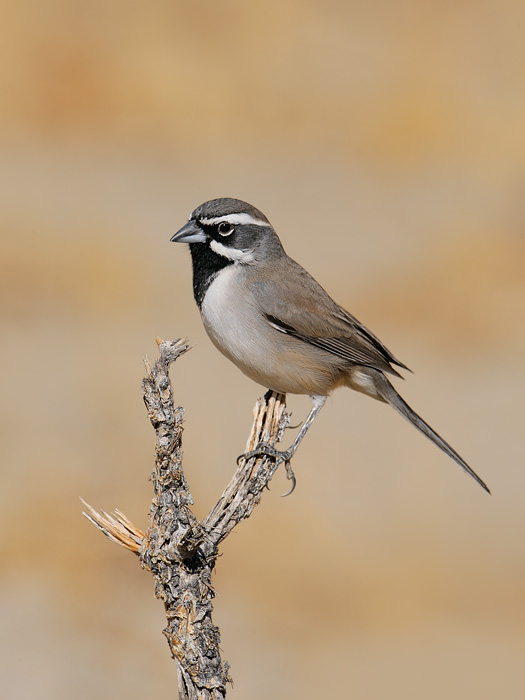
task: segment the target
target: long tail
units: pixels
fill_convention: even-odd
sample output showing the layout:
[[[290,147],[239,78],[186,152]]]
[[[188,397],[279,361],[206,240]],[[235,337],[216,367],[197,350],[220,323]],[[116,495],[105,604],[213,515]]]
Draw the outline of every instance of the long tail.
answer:
[[[458,453],[417,414],[413,410],[396,391],[387,378],[380,371],[374,371],[374,386],[382,398],[420,431],[424,435],[432,441],[452,459],[469,475],[490,495],[490,490],[480,477],[474,472]]]

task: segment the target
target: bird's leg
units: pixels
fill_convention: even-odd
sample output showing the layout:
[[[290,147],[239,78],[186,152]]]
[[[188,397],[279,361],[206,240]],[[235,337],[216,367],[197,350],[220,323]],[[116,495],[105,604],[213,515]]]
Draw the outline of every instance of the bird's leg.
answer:
[[[296,481],[290,462],[306,433],[326,401],[326,396],[313,395],[311,398],[313,406],[291,446],[286,450],[281,451],[272,446],[264,442],[259,443],[255,449],[243,454],[238,457],[237,462],[243,459],[249,459],[256,456],[264,455],[274,458],[278,464],[284,461],[287,474],[287,478],[292,481],[292,486],[289,492],[285,496],[289,495],[295,488]]]

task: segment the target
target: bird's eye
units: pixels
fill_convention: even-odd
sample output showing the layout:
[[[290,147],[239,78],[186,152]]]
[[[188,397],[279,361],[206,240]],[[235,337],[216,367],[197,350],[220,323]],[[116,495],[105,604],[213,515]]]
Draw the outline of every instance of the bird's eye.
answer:
[[[218,231],[221,236],[226,236],[230,235],[233,231],[233,227],[230,223],[226,222],[221,222],[218,226]]]

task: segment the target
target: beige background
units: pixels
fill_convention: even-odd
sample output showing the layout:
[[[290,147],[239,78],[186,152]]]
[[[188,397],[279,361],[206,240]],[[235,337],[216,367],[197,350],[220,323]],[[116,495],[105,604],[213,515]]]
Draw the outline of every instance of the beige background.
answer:
[[[255,515],[228,539],[216,569],[216,618],[235,681],[231,698],[487,699],[524,697],[525,607],[523,392],[525,346],[525,42],[525,5],[520,2],[396,2],[280,1],[30,2],[2,3],[0,21],[0,181],[2,344],[1,452],[1,680],[6,699],[175,698],[176,676],[163,635],[163,606],[153,598],[152,582],[130,555],[105,541],[81,516],[80,496],[101,509],[118,507],[141,527],[147,518],[154,437],[141,402],[142,355],[157,353],[153,338],[187,336],[197,345],[173,370],[176,397],[186,408],[185,463],[198,515],[205,515],[228,480],[248,434],[253,404],[262,391],[219,355],[205,336],[192,298],[189,253],[167,242],[196,205],[219,195],[250,200],[271,218],[289,253],[309,269],[337,300],[367,324],[414,371],[400,387],[405,398],[458,449],[494,490],[490,498],[454,464],[386,407],[342,389],[330,399],[294,461],[299,486],[291,498],[281,499],[287,480],[279,474]],[[305,397],[290,397],[294,420],[304,417],[310,404]]]

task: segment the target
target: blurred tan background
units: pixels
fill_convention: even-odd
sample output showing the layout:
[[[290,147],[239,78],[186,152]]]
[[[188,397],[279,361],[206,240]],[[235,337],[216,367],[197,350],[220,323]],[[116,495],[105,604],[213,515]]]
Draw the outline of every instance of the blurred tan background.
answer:
[[[176,697],[176,672],[163,636],[163,606],[153,598],[152,582],[129,554],[104,540],[81,516],[80,496],[101,509],[121,508],[139,527],[147,524],[154,439],[141,399],[142,355],[157,355],[153,337],[188,337],[197,345],[172,371],[176,400],[186,407],[185,466],[200,517],[209,510],[227,482],[248,434],[253,403],[263,392],[218,354],[204,334],[192,296],[189,252],[168,240],[200,202],[222,195],[246,199],[267,213],[288,251],[416,372],[400,387],[405,398],[459,450],[494,491],[491,498],[390,409],[343,389],[330,399],[293,462],[299,485],[291,498],[280,499],[288,484],[280,473],[252,518],[228,539],[216,571],[216,619],[235,682],[231,698],[484,698],[525,698],[525,477],[523,444],[525,331],[525,5],[517,0],[474,2],[213,1],[20,2],[0,5],[0,283],[2,290],[1,509],[2,550],[0,674],[4,698],[28,699]],[[289,397],[295,423],[307,414],[308,398]]]

